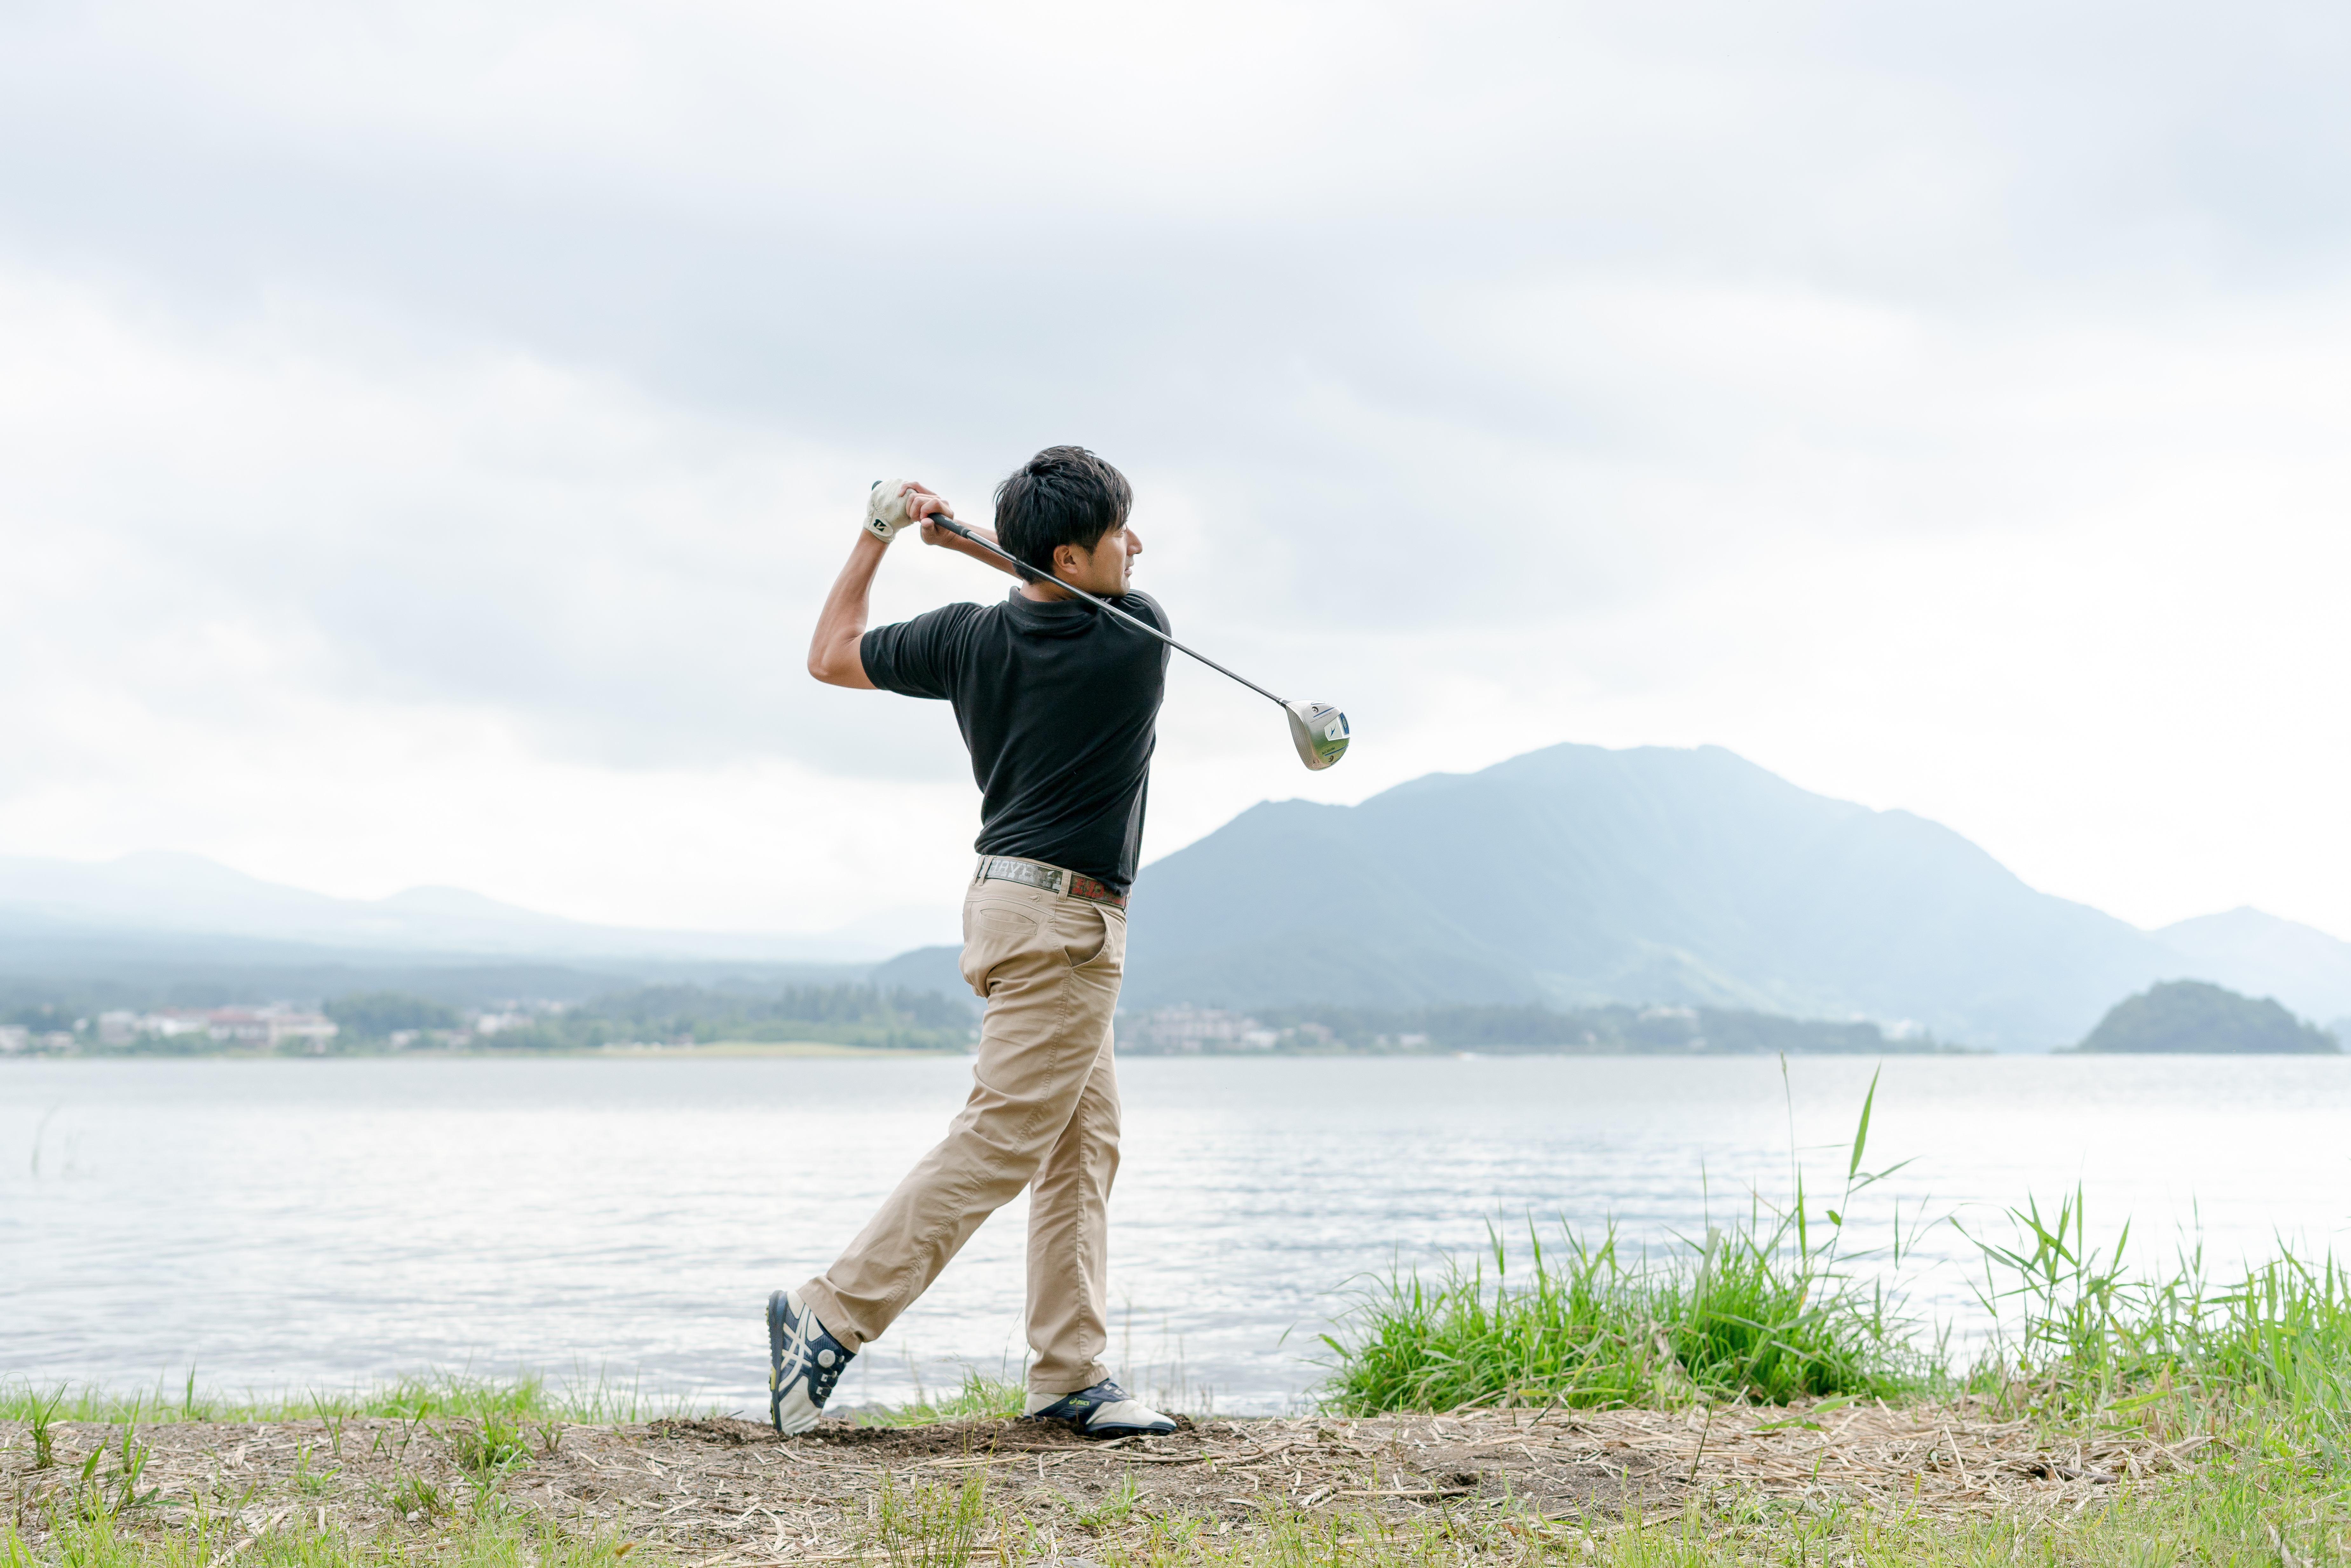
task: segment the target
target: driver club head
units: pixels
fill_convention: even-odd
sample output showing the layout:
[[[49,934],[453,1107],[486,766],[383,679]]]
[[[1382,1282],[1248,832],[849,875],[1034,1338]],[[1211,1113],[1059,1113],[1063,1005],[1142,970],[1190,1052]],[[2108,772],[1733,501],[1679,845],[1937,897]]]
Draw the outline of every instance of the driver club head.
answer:
[[[1302,763],[1311,770],[1321,770],[1334,765],[1346,752],[1351,734],[1345,714],[1328,704],[1291,702],[1283,704],[1295,747]]]

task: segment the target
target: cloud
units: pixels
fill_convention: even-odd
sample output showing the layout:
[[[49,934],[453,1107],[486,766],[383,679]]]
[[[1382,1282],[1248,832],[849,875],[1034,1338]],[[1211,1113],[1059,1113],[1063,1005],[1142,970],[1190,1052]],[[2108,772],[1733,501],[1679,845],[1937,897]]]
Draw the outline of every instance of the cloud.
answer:
[[[2246,900],[2351,929],[2350,839],[2311,791],[2254,831],[2230,804],[2342,768],[2342,687],[2323,585],[2341,564],[2346,117],[2328,68],[2346,23],[2316,5],[2156,16],[2116,7],[1364,6],[19,6],[0,29],[0,532],[19,592],[0,647],[23,677],[1,699],[0,839],[18,851],[195,848],[343,892],[448,880],[574,913],[770,923],[901,905],[775,826],[821,821],[830,843],[966,842],[968,775],[945,711],[818,688],[799,672],[805,634],[867,480],[921,472],[976,515],[998,474],[1047,441],[1086,440],[1136,478],[1147,580],[1208,651],[1276,688],[1348,706],[1364,739],[1336,773],[1295,777],[1260,701],[1195,670],[1177,674],[1154,796],[1153,850],[1170,849],[1267,792],[1339,797],[1562,738],[1724,741],[1815,787],[1937,813],[2049,886],[2150,920]],[[883,580],[879,616],[1000,591],[968,563],[901,549]],[[366,801],[358,830],[290,799]]]

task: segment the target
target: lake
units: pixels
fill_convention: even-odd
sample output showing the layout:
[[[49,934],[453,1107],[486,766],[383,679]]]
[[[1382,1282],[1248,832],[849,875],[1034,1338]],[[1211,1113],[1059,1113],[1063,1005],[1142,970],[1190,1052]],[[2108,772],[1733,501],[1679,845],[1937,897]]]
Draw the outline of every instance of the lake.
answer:
[[[961,1103],[968,1064],[935,1057],[901,1061],[415,1060],[19,1061],[0,1063],[0,1377],[177,1387],[187,1370],[220,1390],[340,1387],[419,1367],[597,1377],[765,1415],[764,1296],[820,1270]],[[1749,1187],[1784,1201],[1796,1149],[1815,1200],[1834,1200],[1873,1063],[1838,1058],[1777,1061],[1741,1058],[1186,1059],[1124,1058],[1125,1159],[1113,1203],[1113,1359],[1139,1389],[1180,1390],[1186,1408],[1275,1411],[1311,1396],[1316,1340],[1351,1278],[1481,1246],[1489,1224],[1603,1227],[1654,1247],[1745,1207]],[[2269,1255],[2277,1234],[2322,1251],[2351,1228],[2351,1058],[1888,1058],[1865,1165],[1913,1162],[1847,1217],[1864,1241],[1882,1242],[1894,1212],[2001,1234],[2005,1206],[2087,1188],[2094,1240],[2133,1220],[2133,1247],[2168,1251],[2190,1223],[2214,1260]],[[893,1402],[956,1380],[959,1365],[1018,1372],[1024,1210],[1018,1202],[987,1225],[929,1295],[855,1364],[842,1399]],[[1903,1274],[1923,1312],[1968,1321],[1967,1237],[1931,1223]]]

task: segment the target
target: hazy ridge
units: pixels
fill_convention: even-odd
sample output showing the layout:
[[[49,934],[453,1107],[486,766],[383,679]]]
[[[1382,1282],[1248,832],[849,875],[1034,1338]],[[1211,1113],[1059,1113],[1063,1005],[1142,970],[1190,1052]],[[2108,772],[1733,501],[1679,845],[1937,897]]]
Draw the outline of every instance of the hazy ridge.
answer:
[[[1720,747],[1607,749],[1562,744],[1468,775],[1429,775],[1348,808],[1296,801],[1262,804],[1145,872],[1131,923],[1128,996],[1136,1006],[1177,999],[1248,1008],[1344,998],[1366,1006],[1537,1002],[1563,1007],[1651,1002],[1918,1024],[1944,1040],[2006,1049],[2042,1049],[2077,1041],[2116,999],[2159,978],[2196,977],[2273,996],[2309,1017],[2351,1013],[2351,943],[2247,909],[2147,933],[2095,909],[2035,891],[1959,833],[1904,810],[1879,811],[1806,791]]]
[[[2032,888],[1959,833],[1904,810],[1879,811],[1806,791],[1720,747],[1624,749],[1562,744],[1468,775],[1431,774],[1350,807],[1267,801],[1143,872],[1131,915],[1126,1006],[1138,1010],[1182,1002],[1221,1008],[1665,1005],[1916,1026],[1946,1041],[2014,1050],[2074,1044],[2120,998],[2161,978],[2211,980],[2322,1021],[2351,1014],[2351,943],[2245,907],[2151,932]],[[580,996],[640,983],[804,983],[855,977],[955,994],[963,990],[951,946],[917,949],[875,966],[852,960],[853,940],[633,930],[560,919],[454,889],[419,888],[377,901],[339,899],[264,882],[193,856],[146,853],[103,865],[0,858],[0,976],[180,984],[234,974],[296,994],[397,985],[424,994]]]

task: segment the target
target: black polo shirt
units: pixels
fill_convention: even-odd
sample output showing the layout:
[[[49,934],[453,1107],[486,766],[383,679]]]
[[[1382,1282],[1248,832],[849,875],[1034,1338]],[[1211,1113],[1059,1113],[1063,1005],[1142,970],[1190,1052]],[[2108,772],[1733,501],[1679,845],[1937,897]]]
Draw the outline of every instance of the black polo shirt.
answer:
[[[1018,590],[990,607],[961,602],[866,632],[860,646],[866,676],[882,690],[952,702],[983,796],[978,853],[1023,857],[1067,868],[1127,892],[1139,860],[1150,764],[1170,651],[1165,643],[1081,601],[1034,601]],[[1147,623],[1170,631],[1165,612],[1149,595],[1130,593],[1109,601]]]

